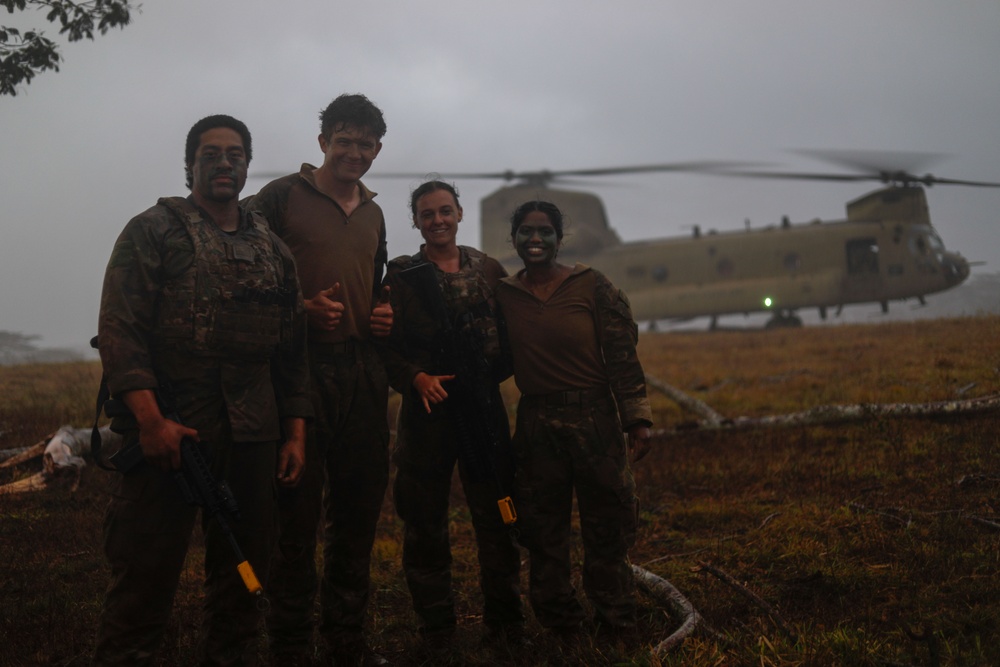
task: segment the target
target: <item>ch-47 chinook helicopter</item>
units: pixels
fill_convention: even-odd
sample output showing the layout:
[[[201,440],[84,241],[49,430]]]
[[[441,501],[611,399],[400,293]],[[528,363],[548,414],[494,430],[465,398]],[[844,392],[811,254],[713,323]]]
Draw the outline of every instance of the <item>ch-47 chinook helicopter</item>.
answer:
[[[826,151],[817,155],[861,170],[850,174],[752,171],[717,163],[691,163],[560,171],[445,174],[442,178],[493,178],[515,181],[481,200],[481,249],[502,262],[512,273],[522,266],[510,243],[509,215],[518,205],[533,198],[554,202],[573,224],[559,255],[563,263],[581,262],[599,269],[628,294],[636,320],[683,320],[708,316],[714,329],[719,315],[771,312],[767,326],[801,326],[798,309],[817,308],[823,320],[831,307],[839,314],[844,305],[875,302],[886,312],[890,301],[916,298],[923,304],[925,295],[953,288],[969,277],[970,265],[960,254],[947,251],[930,221],[924,187],[939,184],[996,187],[1000,184],[914,175],[906,170],[872,167],[871,154],[884,159],[886,154],[837,153]],[[701,233],[697,226],[689,236],[624,242],[609,224],[602,201],[592,193],[548,187],[560,179],[648,172],[692,171],[721,176],[784,179],[884,182],[885,186],[847,203],[845,220],[792,223],[785,217],[780,225],[740,231]],[[897,162],[912,154],[892,154]]]

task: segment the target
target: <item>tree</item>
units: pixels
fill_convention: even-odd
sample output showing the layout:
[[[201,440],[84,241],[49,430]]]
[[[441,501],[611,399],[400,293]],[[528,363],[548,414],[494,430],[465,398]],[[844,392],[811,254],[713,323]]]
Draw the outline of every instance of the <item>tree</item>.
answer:
[[[83,2],[68,0],[0,0],[0,6],[6,8],[9,14],[28,9],[47,9],[46,21],[60,24],[60,34],[66,34],[70,43],[85,38],[93,40],[95,29],[104,35],[110,28],[123,27],[130,23],[132,10],[138,10],[140,6],[133,6],[129,0],[91,0]],[[0,95],[16,96],[18,84],[30,82],[36,74],[49,70],[59,71],[59,63],[62,59],[56,43],[46,37],[40,30],[22,30],[0,25]]]

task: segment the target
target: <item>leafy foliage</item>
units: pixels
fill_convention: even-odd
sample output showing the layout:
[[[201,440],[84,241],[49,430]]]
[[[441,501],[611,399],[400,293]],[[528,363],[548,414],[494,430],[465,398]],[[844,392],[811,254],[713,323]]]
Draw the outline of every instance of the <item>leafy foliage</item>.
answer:
[[[139,6],[133,7],[128,0],[92,0],[85,2],[75,2],[71,0],[0,0],[0,6],[6,8],[9,14],[31,8],[47,9],[46,21],[60,24],[60,34],[65,34],[71,43],[85,38],[93,40],[95,29],[104,35],[111,28],[126,26],[131,22],[131,10],[138,10]],[[18,84],[31,82],[35,75],[48,70],[59,71],[59,63],[62,59],[57,44],[38,30],[22,30],[0,25],[0,95],[16,96]]]

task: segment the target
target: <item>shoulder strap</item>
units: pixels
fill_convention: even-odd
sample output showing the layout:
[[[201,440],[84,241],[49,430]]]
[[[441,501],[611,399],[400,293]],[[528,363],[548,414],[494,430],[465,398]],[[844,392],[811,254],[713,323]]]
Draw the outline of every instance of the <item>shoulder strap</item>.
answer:
[[[97,396],[96,403],[95,420],[92,429],[90,442],[92,455],[97,465],[103,469],[111,471],[117,471],[115,467],[105,462],[101,454],[102,444],[102,439],[99,430],[98,425],[101,413],[106,403],[110,397],[110,393],[108,387],[106,374],[102,372],[102,375]],[[98,339],[95,335],[91,340],[91,347],[97,349],[98,343]]]
[[[162,197],[157,200],[157,204],[164,206],[177,216],[181,221],[196,223],[202,221],[203,217],[198,208],[192,205],[186,198],[176,196],[174,197]]]

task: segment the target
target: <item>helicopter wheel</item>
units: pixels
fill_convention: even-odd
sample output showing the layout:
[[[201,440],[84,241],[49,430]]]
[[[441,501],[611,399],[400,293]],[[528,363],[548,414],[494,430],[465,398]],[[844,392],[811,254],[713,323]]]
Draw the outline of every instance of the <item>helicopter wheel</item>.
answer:
[[[798,328],[803,326],[802,320],[792,312],[776,312],[766,324],[764,329],[789,328]]]

